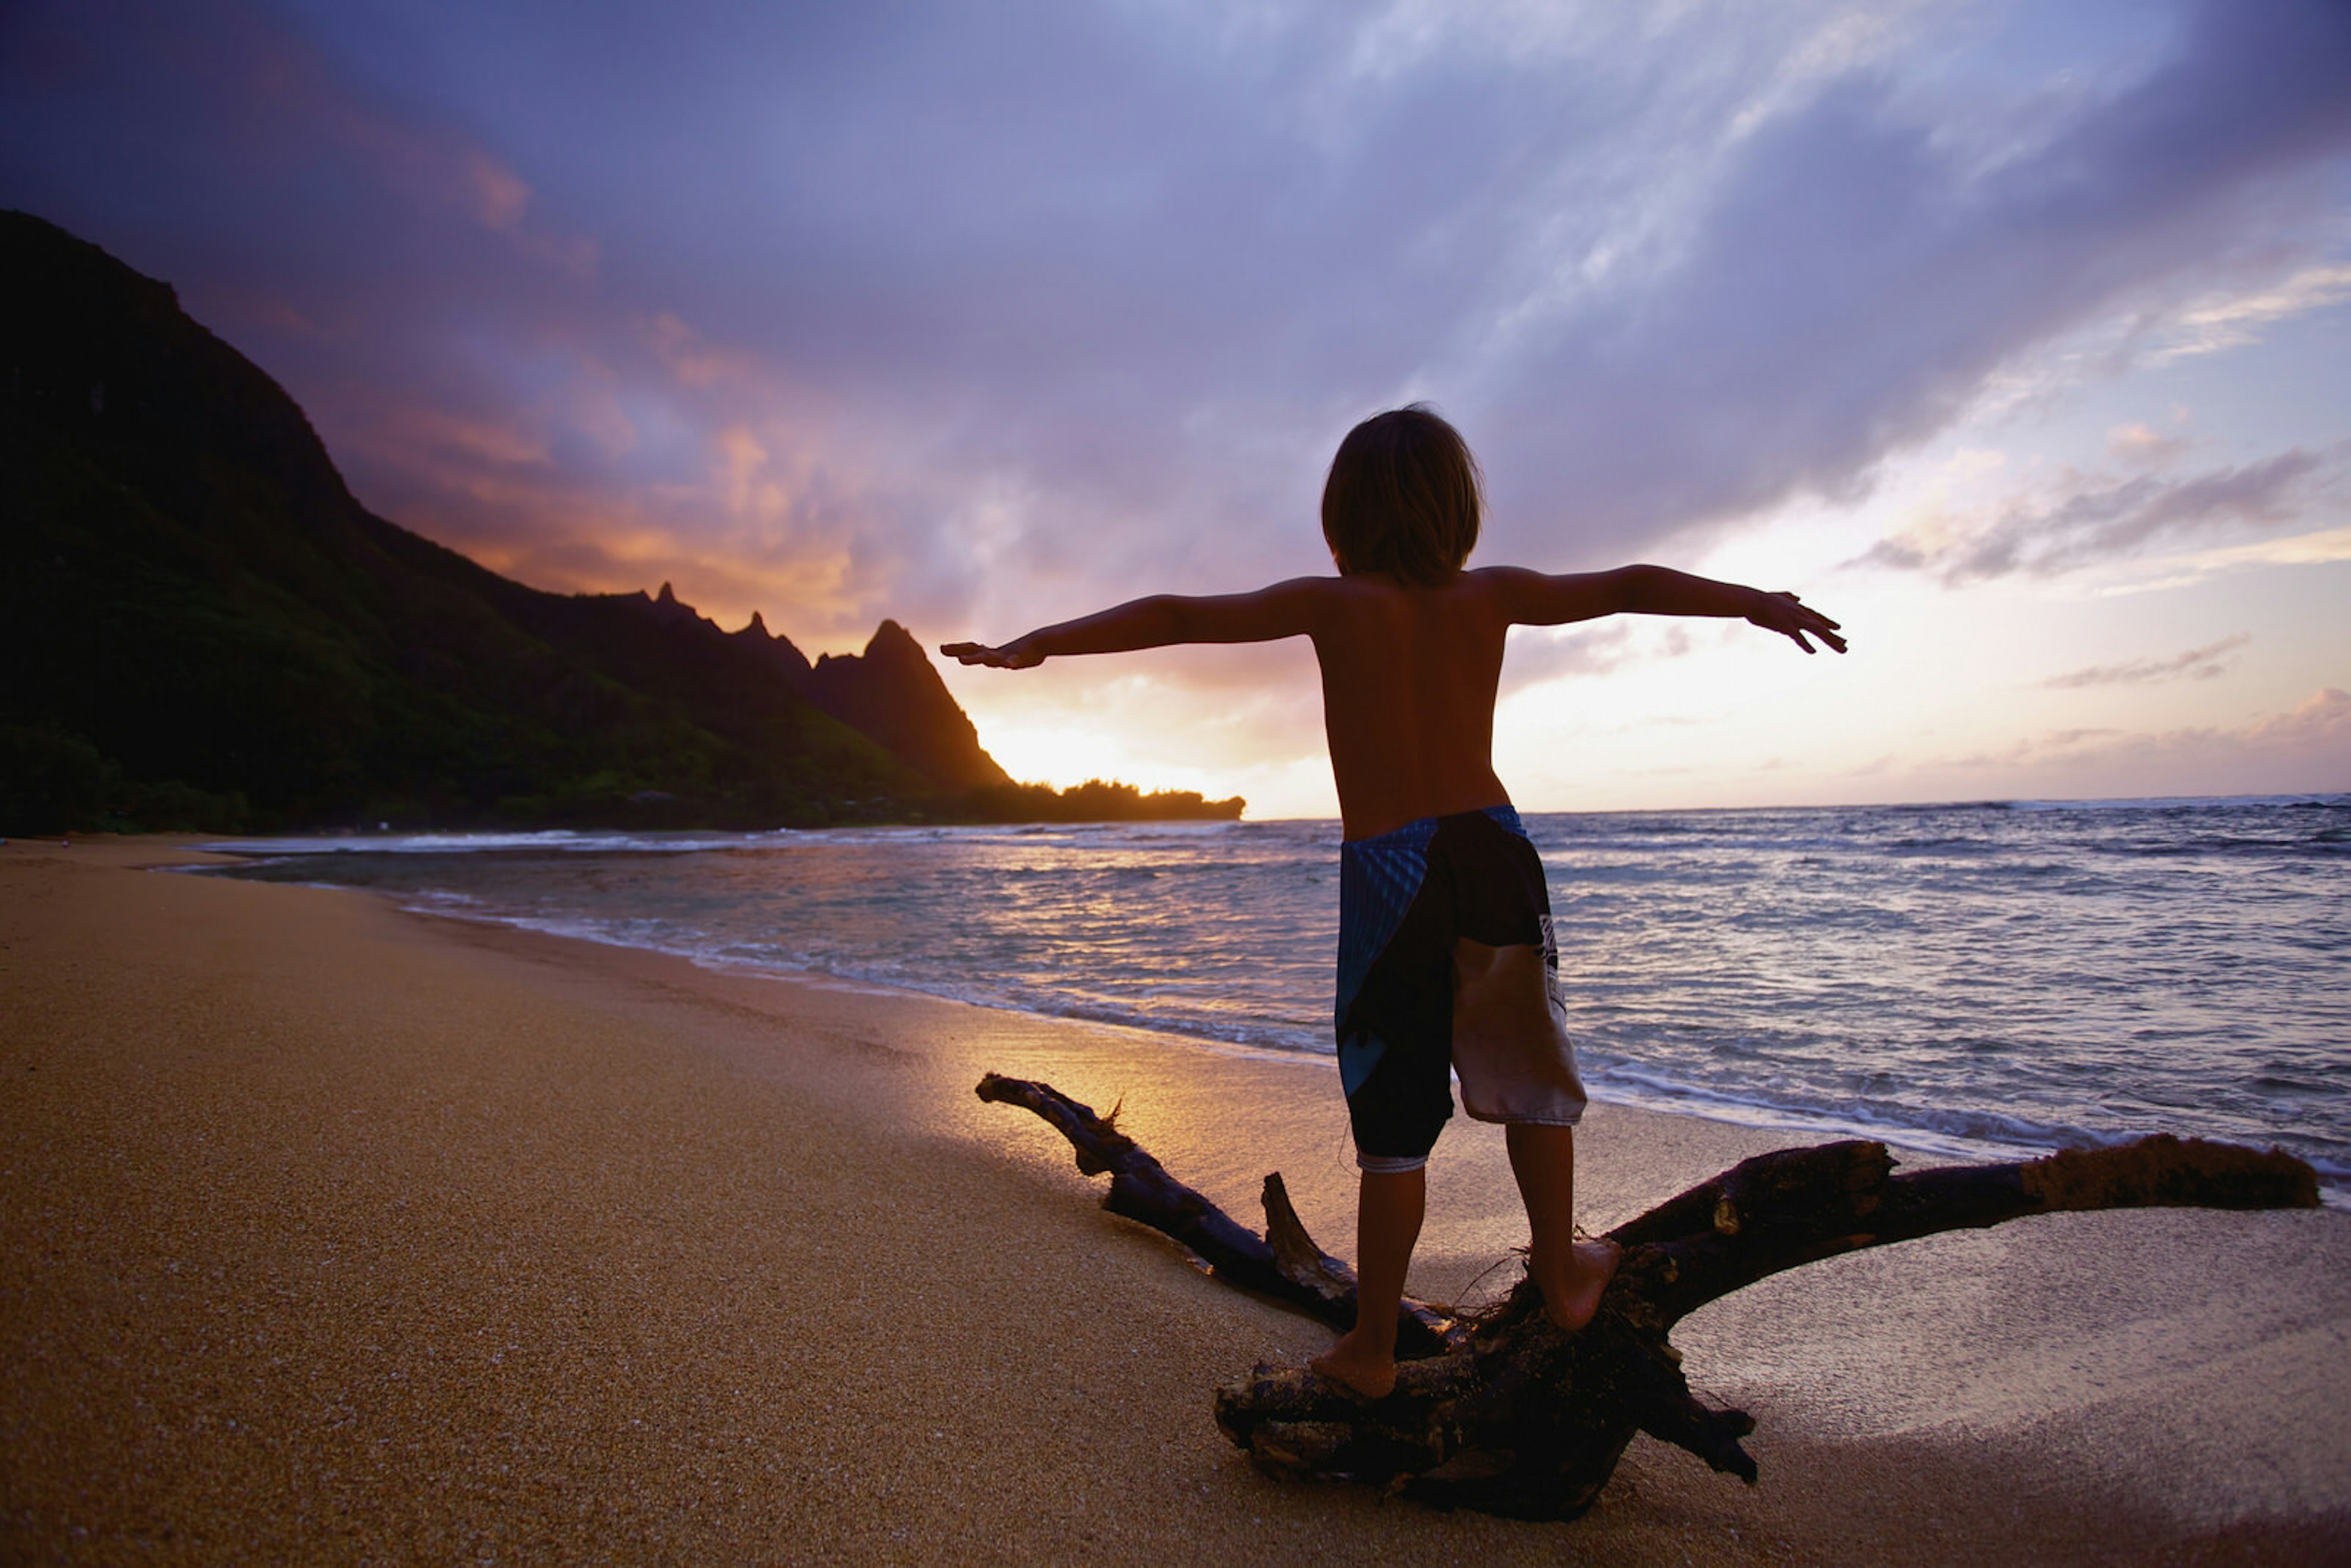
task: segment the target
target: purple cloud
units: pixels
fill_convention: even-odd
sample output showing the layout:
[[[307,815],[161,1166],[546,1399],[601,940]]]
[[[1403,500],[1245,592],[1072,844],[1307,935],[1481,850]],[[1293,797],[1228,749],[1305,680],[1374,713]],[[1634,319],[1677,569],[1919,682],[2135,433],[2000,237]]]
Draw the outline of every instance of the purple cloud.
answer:
[[[55,218],[159,276],[302,399],[362,496],[385,513],[549,586],[637,587],[669,578],[700,604],[841,636],[884,612],[946,632],[978,615],[1025,620],[1144,589],[1219,587],[1324,566],[1311,506],[1336,436],[1370,409],[1426,394],[1458,415],[1487,461],[1498,506],[1486,557],[1559,568],[1606,564],[1803,491],[1855,495],[1886,455],[1931,435],[2016,356],[2125,303],[2312,242],[2351,149],[2351,24],[2339,5],[2283,0],[2191,5],[2122,44],[2052,30],[1994,100],[1922,89],[1976,24],[1926,21],[1847,58],[1845,16],[1733,8],[1506,37],[1468,17],[1414,36],[1346,8],[578,6],[31,0],[0,16],[0,201]]]
[[[2136,553],[2154,541],[2225,528],[2277,527],[2298,514],[2305,481],[2323,466],[2324,457],[2295,448],[2256,463],[2227,467],[2177,481],[2145,474],[2120,483],[2079,490],[2051,505],[2015,502],[1979,526],[1942,537],[1901,536],[1880,541],[1855,563],[1932,572],[1951,585],[2021,573],[2045,576]]]
[[[1492,395],[1505,438],[1488,457],[1511,514],[1563,516],[1617,548],[1691,522],[1740,515],[1806,490],[1838,497],[1862,489],[1880,458],[1947,425],[2003,363],[2123,299],[2228,257],[2252,235],[2269,235],[2282,206],[2321,199],[2294,184],[2297,174],[2351,143],[2351,14],[2333,6],[2262,4],[2194,8],[2170,57],[2143,78],[2056,120],[2034,144],[1985,165],[1961,127],[1913,118],[1889,78],[1857,75],[1763,129],[1725,162],[1714,202],[1684,249],[1656,278],[1563,324],[1551,340],[1533,340]]]
[[[2240,634],[2167,658],[2128,661],[2119,664],[2087,667],[2053,677],[2040,684],[2050,689],[2074,689],[2120,685],[2147,685],[2179,680],[2206,680],[2219,677],[2228,668],[2224,655],[2248,644],[2252,640],[2249,634]]]

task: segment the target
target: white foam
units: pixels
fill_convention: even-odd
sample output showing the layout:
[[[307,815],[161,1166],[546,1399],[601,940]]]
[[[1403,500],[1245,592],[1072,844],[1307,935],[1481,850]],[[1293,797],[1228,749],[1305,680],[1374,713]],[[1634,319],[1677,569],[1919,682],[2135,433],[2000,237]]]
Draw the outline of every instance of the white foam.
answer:
[[[630,853],[634,852],[672,853],[758,846],[769,838],[761,834],[583,832],[565,829],[523,832],[354,833],[346,835],[271,838],[221,841],[194,846],[208,852],[273,858],[341,853],[410,854],[457,854],[518,852]]]

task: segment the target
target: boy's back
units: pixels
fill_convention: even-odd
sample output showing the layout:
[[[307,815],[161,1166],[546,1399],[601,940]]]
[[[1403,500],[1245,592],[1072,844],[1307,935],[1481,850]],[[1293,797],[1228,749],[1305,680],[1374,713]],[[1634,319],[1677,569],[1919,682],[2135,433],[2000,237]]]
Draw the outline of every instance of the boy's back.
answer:
[[[1311,632],[1321,668],[1326,734],[1346,839],[1357,841],[1384,833],[1416,821],[1506,804],[1510,798],[1490,764],[1493,716],[1507,628],[1490,574],[1468,570],[1438,586],[1406,586],[1377,572],[1316,580],[1319,602]]]

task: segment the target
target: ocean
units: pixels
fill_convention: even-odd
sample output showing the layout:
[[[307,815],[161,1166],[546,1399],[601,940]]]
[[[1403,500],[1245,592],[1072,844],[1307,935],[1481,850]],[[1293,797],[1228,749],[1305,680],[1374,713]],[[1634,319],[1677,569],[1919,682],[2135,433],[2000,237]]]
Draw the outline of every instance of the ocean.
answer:
[[[2278,798],[1527,815],[1547,868],[1573,1034],[1595,1099],[1748,1124],[1893,1140],[1959,1159],[2007,1158],[2165,1131],[2284,1148],[2315,1166],[2332,1204],[2351,1203],[2351,795]],[[1192,1037],[1205,1047],[1328,1057],[1339,829],[1328,821],[705,833],[390,834],[235,841],[236,876],[373,889],[419,910],[675,954],[717,967],[829,979]]]

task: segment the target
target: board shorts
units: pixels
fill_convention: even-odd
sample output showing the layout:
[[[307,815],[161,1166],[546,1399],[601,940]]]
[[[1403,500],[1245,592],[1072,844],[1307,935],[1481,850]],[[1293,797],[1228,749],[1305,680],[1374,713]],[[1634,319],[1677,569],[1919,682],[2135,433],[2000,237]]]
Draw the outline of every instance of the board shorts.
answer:
[[[1557,976],[1557,955],[1542,867],[1513,809],[1503,807],[1418,821],[1393,832],[1342,844],[1341,927],[1334,1022],[1340,1067],[1360,1166],[1371,1172],[1405,1172],[1421,1167],[1454,1109],[1449,1079],[1458,1073],[1463,1106],[1473,1119],[1497,1123],[1575,1125],[1588,1103],[1565,1029]]]

